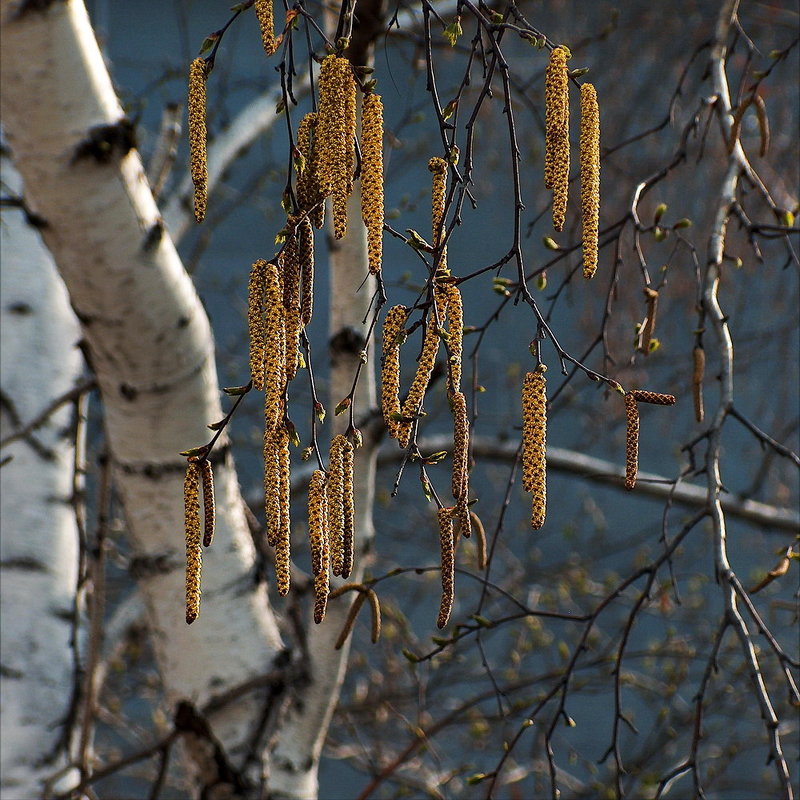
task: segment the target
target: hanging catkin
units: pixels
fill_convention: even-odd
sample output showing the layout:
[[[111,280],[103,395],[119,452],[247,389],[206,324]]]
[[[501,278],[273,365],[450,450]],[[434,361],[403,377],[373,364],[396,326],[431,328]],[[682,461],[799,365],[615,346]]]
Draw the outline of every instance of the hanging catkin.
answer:
[[[556,47],[551,52],[546,74],[545,93],[545,187],[553,189],[553,224],[556,231],[562,231],[566,212],[570,156],[569,151],[569,100],[568,96],[567,51],[561,47]]]
[[[448,299],[445,291],[437,285],[434,289],[434,300],[435,314],[433,308],[429,310],[423,344],[416,371],[406,399],[401,408],[401,416],[411,419],[418,415],[421,406],[428,386],[439,348],[440,338],[439,329],[444,326],[446,320]],[[407,447],[409,443],[412,429],[412,422],[402,421],[400,425],[399,443],[403,447]]]
[[[214,492],[213,471],[211,463],[208,459],[203,459],[199,464],[201,472],[204,515],[203,538],[203,546],[208,547],[212,544],[215,528],[215,503]]]
[[[532,505],[531,524],[534,529],[542,528],[545,520],[546,507],[546,381],[543,368],[539,367],[536,371],[527,373],[524,380],[522,394],[523,427],[522,442],[523,489],[532,493]]]
[[[599,212],[600,204],[600,126],[599,109],[596,91],[592,84],[586,83],[581,86],[580,165],[584,278],[591,279],[596,272],[598,260]]]
[[[300,300],[300,320],[303,325],[308,325],[311,321],[313,309],[314,259],[314,236],[311,222],[308,217],[304,217],[299,224],[298,233],[298,252],[300,268],[301,291]]]
[[[447,332],[447,347],[449,355],[448,364],[448,383],[451,392],[460,392],[462,366],[463,336],[463,305],[460,291],[455,283],[446,284],[445,290],[447,297],[447,310],[449,317],[449,322]]]
[[[381,383],[381,401],[383,418],[390,436],[398,439],[401,427],[396,417],[400,414],[400,401],[399,397],[400,379],[400,338],[402,327],[406,318],[407,308],[402,305],[396,305],[389,310],[384,321],[383,330]]]
[[[342,445],[342,472],[343,476],[342,491],[343,515],[343,532],[341,577],[347,579],[352,571],[353,565],[354,541],[354,450],[353,445],[347,438]]]
[[[248,287],[248,323],[249,345],[249,362],[251,379],[254,388],[260,391],[264,389],[265,345],[266,339],[266,322],[265,318],[266,304],[266,288],[267,262],[263,260],[256,260],[251,269]]]
[[[350,63],[348,59],[331,55],[324,59],[320,69],[319,84],[319,106],[315,146],[318,158],[320,187],[324,195],[332,195],[332,207],[334,222],[334,235],[337,240],[345,235],[347,224],[347,200],[352,190],[353,173],[355,161],[356,105],[356,90]]]
[[[638,465],[639,421],[639,414],[636,400],[632,393],[626,393],[624,399],[626,415],[626,465],[625,488],[629,490],[635,488]]]
[[[272,56],[275,52],[278,45],[274,31],[274,23],[273,0],[255,0],[254,7],[260,28],[263,46],[267,56]]]
[[[286,379],[287,383],[295,378],[298,366],[301,325],[300,296],[301,269],[299,261],[299,245],[297,231],[299,224],[296,217],[290,217],[287,221],[286,227],[287,233],[282,255],[281,262],[283,269],[283,278],[282,282],[285,323],[285,359]]]
[[[342,434],[332,437],[329,453],[329,470],[327,486],[328,516],[328,526],[331,556],[332,571],[334,575],[341,576],[343,559],[344,529],[343,483],[344,479],[343,473],[342,452],[343,445],[346,440]]]
[[[276,265],[269,263],[266,270],[265,374],[264,379],[265,403],[265,425],[267,430],[273,430],[277,427],[282,416],[286,369],[285,358],[285,310],[283,304],[283,295],[278,272]]]
[[[436,626],[441,629],[447,625],[452,609],[454,598],[454,585],[455,561],[454,538],[452,515],[453,509],[445,507],[438,510],[437,514],[440,537],[441,561],[441,574],[442,592],[439,612]]]
[[[201,474],[197,459],[193,458],[188,461],[184,484],[185,521],[186,559],[186,609],[185,616],[187,624],[193,623],[199,615],[201,593],[200,588],[202,559],[199,492],[200,493]]]
[[[432,157],[428,163],[428,168],[432,175],[431,215],[432,219],[432,242],[434,247],[438,247],[444,237],[444,219],[446,196],[447,162],[439,157]],[[443,252],[439,266],[444,267],[446,263],[445,253]]]
[[[461,392],[454,392],[451,396],[450,401],[453,418],[453,438],[452,493],[455,500],[466,500],[468,492],[469,438],[469,423],[465,395]]]
[[[381,98],[378,94],[370,94],[364,97],[362,105],[361,134],[361,198],[362,218],[367,230],[368,260],[370,274],[377,274],[381,268],[384,215],[383,156],[383,108]]]
[[[703,384],[705,368],[705,356],[704,349],[700,346],[696,346],[693,350],[693,367],[692,390],[695,418],[698,423],[702,423],[704,418]]]
[[[276,547],[281,531],[280,467],[279,463],[278,436],[275,428],[267,428],[264,433],[263,442],[265,516],[266,524],[266,535],[268,546]]]
[[[328,517],[326,490],[326,474],[321,470],[315,470],[310,481],[308,497],[308,524],[312,569],[314,580],[315,599],[314,610],[314,621],[318,624],[324,619],[329,590],[329,574],[330,548],[328,534]]]
[[[190,171],[194,189],[194,213],[197,223],[202,222],[206,214],[208,183],[206,140],[207,136],[206,125],[206,91],[207,69],[205,59],[197,57],[190,65],[188,97],[187,101],[190,156]]]
[[[316,136],[318,117],[317,112],[308,112],[302,119],[298,128],[297,147],[302,155],[302,168],[298,174],[296,186],[298,202],[301,210],[310,212],[309,217],[313,225],[318,229],[323,227],[324,221],[324,196],[321,185],[319,161],[319,149],[316,145]]]
[[[276,527],[274,560],[275,564],[276,582],[279,595],[286,596],[290,588],[290,534],[291,530],[290,511],[290,465],[289,434],[284,425],[276,432],[274,441],[277,478],[275,488],[277,499],[276,505],[279,517]]]

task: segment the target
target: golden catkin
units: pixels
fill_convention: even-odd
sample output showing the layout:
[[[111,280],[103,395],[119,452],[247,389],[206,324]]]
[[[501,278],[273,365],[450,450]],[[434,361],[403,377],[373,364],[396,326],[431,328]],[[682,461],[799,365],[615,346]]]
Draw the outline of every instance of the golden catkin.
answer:
[[[584,266],[583,273],[585,278],[591,279],[596,272],[598,260],[599,213],[600,203],[600,126],[599,109],[596,91],[592,84],[584,83],[581,87],[580,170],[581,188],[583,258]]]
[[[432,175],[431,217],[432,221],[432,245],[437,248],[444,236],[444,218],[446,199],[447,162],[439,157],[432,157],[428,163],[428,168]],[[444,262],[444,254],[441,261]]]
[[[435,362],[439,347],[440,339],[439,329],[443,328],[446,320],[448,299],[446,293],[438,286],[434,289],[435,312],[429,309],[423,344],[416,371],[406,399],[401,408],[401,416],[410,419],[416,417],[420,410]],[[400,434],[398,438],[402,447],[407,447],[410,440],[412,422],[402,421],[400,425]]]
[[[303,157],[304,167],[298,176],[296,185],[298,202],[301,210],[310,212],[309,217],[312,224],[319,229],[323,227],[324,221],[324,196],[320,182],[319,159],[319,150],[316,146],[317,112],[308,112],[302,119],[298,127],[297,146]]]
[[[397,419],[392,419],[392,415],[400,415],[400,401],[399,397],[400,379],[400,334],[406,318],[407,308],[402,305],[396,305],[389,310],[384,321],[383,333],[381,383],[381,402],[384,421],[390,436],[398,438],[401,426]]]
[[[341,578],[348,578],[353,569],[354,539],[354,450],[353,445],[349,440],[345,440],[342,449],[342,471],[343,477],[342,492],[343,514],[343,538]]]
[[[329,453],[329,467],[327,489],[329,535],[331,555],[332,571],[334,575],[341,576],[342,572],[344,533],[343,477],[342,447],[346,439],[342,434],[332,437]]]
[[[199,614],[201,590],[200,589],[202,558],[199,497],[201,478],[200,468],[196,459],[189,459],[184,484],[185,520],[186,559],[186,621],[188,625],[196,620]]]
[[[454,597],[455,554],[452,515],[453,508],[446,507],[438,509],[437,514],[440,536],[441,562],[441,574],[442,592],[439,612],[436,626],[441,629],[447,625],[452,609]]]
[[[471,538],[472,521],[466,497],[458,500],[455,507],[455,517],[457,524],[454,535],[457,542],[459,534],[465,538]]]
[[[279,460],[278,433],[276,429],[268,428],[264,432],[263,443],[265,514],[267,542],[269,546],[276,547],[281,531],[280,465]]]
[[[275,264],[268,264],[266,271],[265,373],[264,378],[265,404],[265,425],[267,430],[274,430],[278,425],[282,416],[286,369],[285,358],[285,312],[279,275]]]
[[[637,403],[632,393],[626,393],[624,399],[626,415],[626,465],[625,488],[629,490],[635,488],[638,465],[639,421],[639,415]]]
[[[569,151],[569,99],[568,94],[567,51],[561,47],[556,47],[551,52],[546,74],[545,93],[545,187],[553,189],[553,224],[556,231],[563,230],[567,203],[570,156]]]
[[[676,398],[672,395],[643,390],[634,390],[629,393],[637,402],[642,402],[650,404],[667,406],[675,404]]]
[[[305,216],[299,223],[298,232],[298,254],[300,269],[301,292],[300,297],[300,320],[303,325],[309,325],[313,312],[314,255],[314,235],[311,220]]]
[[[347,200],[352,190],[353,173],[355,161],[356,105],[356,88],[349,59],[330,55],[324,59],[320,69],[319,84],[319,105],[315,147],[318,151],[320,187],[324,195],[332,195],[332,207],[334,223],[334,235],[336,239],[342,238],[346,232],[347,222]]]
[[[698,423],[702,423],[704,419],[703,383],[705,368],[705,356],[704,349],[697,345],[693,350],[693,367],[692,390],[695,415],[695,418]]]
[[[188,121],[190,156],[190,171],[194,187],[194,213],[197,223],[202,222],[205,216],[207,203],[208,181],[206,142],[207,137],[206,124],[206,91],[207,69],[205,59],[197,57],[190,65],[188,96]]]
[[[248,287],[248,319],[250,375],[254,388],[260,391],[264,389],[265,345],[266,339],[266,323],[265,319],[266,299],[266,286],[267,262],[263,260],[256,260],[251,269]]]
[[[450,398],[453,420],[453,438],[452,493],[455,500],[466,500],[468,492],[469,440],[469,422],[467,410],[466,399],[462,392],[454,392]]]
[[[282,254],[281,263],[283,270],[283,304],[285,312],[285,348],[286,378],[287,382],[293,380],[296,374],[299,358],[300,332],[302,326],[300,313],[300,293],[301,271],[299,260],[299,245],[297,233],[298,223],[297,218],[291,217],[286,222],[287,235]]]
[[[447,346],[449,357],[448,381],[450,390],[454,392],[460,391],[462,367],[463,337],[463,304],[460,291],[455,284],[448,284],[445,288],[448,300],[448,309],[449,321],[447,335]]]
[[[546,381],[542,369],[527,373],[524,380],[522,394],[523,425],[522,442],[523,489],[532,493],[532,507],[531,524],[534,529],[542,528],[545,520],[546,507]]]
[[[381,268],[384,215],[383,151],[383,108],[381,98],[378,94],[370,94],[364,97],[362,104],[361,135],[361,198],[362,218],[367,230],[368,260],[370,274],[377,274]]]
[[[327,602],[329,587],[329,572],[330,550],[328,534],[328,515],[326,491],[326,474],[321,470],[315,470],[310,481],[308,497],[308,528],[315,593],[314,618],[315,623],[319,624],[324,617]]]
[[[254,8],[260,28],[263,46],[267,56],[272,56],[275,52],[278,45],[274,31],[274,23],[273,0],[255,0],[254,4]]]
[[[203,546],[208,547],[212,544],[215,528],[215,503],[214,492],[213,471],[211,463],[207,459],[203,459],[199,464],[201,472],[204,514],[204,519]]]
[[[275,550],[274,556],[277,588],[280,596],[286,596],[290,588],[290,534],[291,530],[290,509],[290,465],[289,434],[285,427],[281,426],[275,434],[275,454],[277,477],[275,489],[277,494],[277,507],[279,515],[274,544]]]

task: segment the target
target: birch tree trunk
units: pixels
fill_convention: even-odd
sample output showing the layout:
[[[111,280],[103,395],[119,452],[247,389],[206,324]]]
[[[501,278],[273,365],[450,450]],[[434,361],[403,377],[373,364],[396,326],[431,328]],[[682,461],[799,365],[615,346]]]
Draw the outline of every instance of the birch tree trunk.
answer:
[[[0,276],[2,298],[0,356],[2,466],[0,470],[0,529],[0,647],[3,667],[0,671],[1,720],[0,796],[5,800],[42,796],[47,780],[67,765],[68,721],[76,666],[72,624],[78,564],[78,531],[71,503],[74,449],[69,402],[48,416],[45,412],[64,394],[73,389],[81,375],[82,361],[77,345],[81,333],[52,259],[22,207],[3,210],[0,232],[3,266]],[[21,182],[6,153],[2,154],[2,184],[5,191],[21,197]],[[42,424],[25,435],[19,435],[45,415]]]
[[[132,562],[147,609],[156,654],[169,702],[187,700],[197,706],[267,671],[283,651],[275,620],[262,587],[255,587],[252,575],[254,556],[233,463],[224,443],[215,464],[219,515],[216,541],[206,553],[203,586],[205,602],[199,622],[188,628],[183,620],[184,565],[182,480],[185,464],[177,452],[208,440],[207,423],[221,418],[210,325],[193,287],[162,224],[133,142],[134,133],[120,108],[82,2],[53,3],[40,10],[2,0],[2,113],[7,136],[26,187],[27,202],[44,221],[43,236],[67,285],[103,399],[108,439],[129,528]],[[210,720],[215,739],[224,744],[224,759],[235,768],[239,750],[250,740],[263,708],[248,694],[216,712]],[[198,767],[202,787],[222,782],[218,760],[210,757]],[[29,523],[43,533],[41,520]]]

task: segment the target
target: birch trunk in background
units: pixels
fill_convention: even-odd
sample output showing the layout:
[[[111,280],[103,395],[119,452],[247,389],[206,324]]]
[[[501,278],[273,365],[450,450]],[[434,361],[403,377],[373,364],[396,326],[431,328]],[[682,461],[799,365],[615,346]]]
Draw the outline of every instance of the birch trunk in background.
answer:
[[[6,134],[25,185],[27,202],[44,221],[43,236],[67,285],[102,395],[108,439],[129,530],[132,563],[146,606],[153,644],[169,702],[188,700],[197,706],[269,670],[282,649],[277,626],[262,586],[256,588],[252,575],[254,553],[232,460],[225,444],[214,455],[219,515],[214,546],[206,551],[203,580],[204,602],[200,618],[191,628],[184,621],[183,461],[178,452],[209,440],[206,424],[222,418],[210,327],[196,293],[163,226],[133,143],[133,130],[125,118],[99,50],[83,2],[48,3],[42,10],[2,0],[2,113]],[[251,691],[214,714],[209,720],[230,764],[235,767],[261,716],[262,705]],[[207,753],[206,763],[197,765],[199,788],[221,780],[219,761]],[[30,540],[45,526],[41,519],[31,523]],[[48,564],[71,561],[52,552]],[[199,759],[208,748],[195,748],[192,753]]]
[[[0,510],[0,651],[2,655],[0,737],[0,798],[11,800],[43,796],[45,782],[67,765],[67,727],[76,661],[71,643],[73,607],[77,581],[78,537],[76,518],[70,503],[75,447],[71,422],[71,403],[50,414],[34,432],[6,443],[0,451],[0,495],[3,501]],[[3,260],[0,282],[2,300],[0,348],[0,390],[2,394],[0,438],[4,441],[38,419],[60,397],[74,388],[82,373],[82,359],[77,346],[80,332],[64,286],[36,228],[27,219],[23,208],[4,208],[0,224],[0,248]],[[2,154],[2,184],[6,195],[21,196],[21,182],[6,153]]]

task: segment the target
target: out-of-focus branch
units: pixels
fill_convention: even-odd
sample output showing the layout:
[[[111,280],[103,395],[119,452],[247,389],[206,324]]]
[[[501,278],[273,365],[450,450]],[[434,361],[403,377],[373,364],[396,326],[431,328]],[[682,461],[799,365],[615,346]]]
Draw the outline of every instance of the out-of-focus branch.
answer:
[[[547,446],[547,465],[549,470],[574,474],[596,482],[623,489],[624,465],[587,455],[574,450]],[[794,532],[800,529],[800,514],[791,510],[732,495],[722,495],[720,501],[723,512],[731,516],[765,528]],[[707,490],[695,484],[677,483],[668,477],[639,471],[635,493],[661,499],[671,498],[673,502],[692,508],[701,508],[707,504]],[[473,437],[473,453],[476,459],[507,461],[516,460],[519,444],[514,441],[501,442],[485,437]],[[426,453],[449,449],[452,445],[452,439],[445,435],[420,439],[419,448]],[[379,457],[379,464],[391,463],[402,455],[391,449],[383,449]]]

